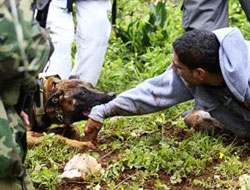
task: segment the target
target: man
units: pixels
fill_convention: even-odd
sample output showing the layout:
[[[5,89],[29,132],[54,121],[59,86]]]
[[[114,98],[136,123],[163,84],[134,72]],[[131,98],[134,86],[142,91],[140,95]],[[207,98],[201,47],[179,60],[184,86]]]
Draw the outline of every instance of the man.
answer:
[[[43,68],[46,63],[50,53],[50,45],[46,34],[37,23],[33,22],[32,16],[31,5],[30,1],[23,1],[10,0],[6,1],[0,1],[0,90],[0,163],[0,189],[5,190],[29,190],[34,189],[23,164],[27,150],[26,143],[26,130],[23,121],[28,124],[27,114],[22,111],[25,107],[26,103],[30,104],[28,96],[31,96],[37,90],[35,77]]]
[[[237,28],[224,28],[212,32],[204,30],[194,30],[184,34],[173,43],[173,61],[169,68],[163,74],[147,80],[132,89],[122,93],[112,101],[106,104],[97,106],[92,109],[85,127],[85,134],[87,139],[96,142],[97,135],[105,118],[118,115],[137,115],[156,112],[180,103],[193,99],[195,100],[195,111],[191,113],[186,121],[194,127],[199,124],[192,115],[199,110],[203,110],[210,113],[214,120],[219,122],[213,122],[211,125],[219,123],[219,127],[223,126],[237,135],[243,137],[250,137],[250,46],[250,42],[244,40],[242,35]]]
[[[63,79],[74,77],[76,77],[95,86],[99,78],[107,49],[109,37],[111,32],[111,26],[108,15],[111,9],[111,5],[110,0],[50,0],[46,24],[46,28],[50,31],[50,34],[55,50],[43,71],[45,75],[53,75],[58,74]],[[77,48],[74,66],[72,69],[71,54],[72,43],[75,39],[75,35],[72,11],[72,2],[75,1],[76,13],[76,42]]]

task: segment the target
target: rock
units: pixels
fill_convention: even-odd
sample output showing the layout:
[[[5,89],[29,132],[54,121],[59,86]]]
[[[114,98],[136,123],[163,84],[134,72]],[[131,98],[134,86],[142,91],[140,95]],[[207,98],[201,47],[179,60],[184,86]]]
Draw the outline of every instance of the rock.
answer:
[[[76,154],[65,166],[64,171],[61,175],[60,177],[63,178],[71,178],[69,179],[76,178],[80,178],[78,177],[85,179],[85,176],[90,174],[94,175],[98,175],[101,174],[101,170],[102,170],[101,166],[94,157],[91,156],[86,154]]]

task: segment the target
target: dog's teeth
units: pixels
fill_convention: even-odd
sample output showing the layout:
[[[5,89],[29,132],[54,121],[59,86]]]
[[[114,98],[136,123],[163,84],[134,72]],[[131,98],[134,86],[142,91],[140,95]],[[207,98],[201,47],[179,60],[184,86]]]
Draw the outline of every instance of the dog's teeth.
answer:
[[[91,111],[83,111],[83,115],[87,117],[89,116],[90,112]]]

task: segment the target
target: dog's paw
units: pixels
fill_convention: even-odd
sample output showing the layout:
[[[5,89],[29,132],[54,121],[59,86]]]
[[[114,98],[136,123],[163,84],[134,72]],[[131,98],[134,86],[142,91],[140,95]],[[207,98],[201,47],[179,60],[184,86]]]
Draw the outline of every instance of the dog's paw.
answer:
[[[94,149],[95,147],[95,145],[90,141],[81,141],[70,139],[57,135],[57,138],[65,143],[71,147],[73,147],[78,148],[82,150],[83,149],[89,148],[90,149]]]
[[[89,141],[79,141],[77,142],[73,142],[75,143],[71,146],[73,146],[82,150],[83,149],[89,148],[90,149],[95,149],[96,146],[91,142]]]

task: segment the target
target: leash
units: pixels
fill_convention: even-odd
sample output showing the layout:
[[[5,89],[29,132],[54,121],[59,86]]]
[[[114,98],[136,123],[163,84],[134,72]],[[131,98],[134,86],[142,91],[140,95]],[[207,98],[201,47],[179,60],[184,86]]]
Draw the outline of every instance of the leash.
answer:
[[[57,104],[56,107],[55,111],[56,117],[55,115],[56,119],[60,122],[61,125],[63,123],[64,119],[64,113],[62,108]]]
[[[42,119],[45,114],[46,114],[45,109],[45,107],[44,88],[43,84],[46,82],[47,78],[52,77],[50,76],[44,76],[41,72],[38,77],[40,82],[39,89],[39,104],[36,103],[34,107],[34,111],[36,116],[36,120],[40,123],[42,123]],[[64,114],[63,110],[58,104],[59,100],[58,97],[53,97],[51,101],[55,104],[55,116],[59,123],[62,124],[64,120]],[[60,78],[58,75],[53,75],[51,76],[56,76]]]
[[[44,81],[46,81],[47,80],[45,76],[41,75],[43,74],[41,72],[38,77],[39,81],[40,81],[39,86],[39,90],[38,94],[39,98],[38,102],[35,103],[34,110],[36,117],[36,121],[37,119],[38,123],[41,123],[42,122],[42,118],[44,114],[45,116],[44,100],[44,92],[43,85]]]

